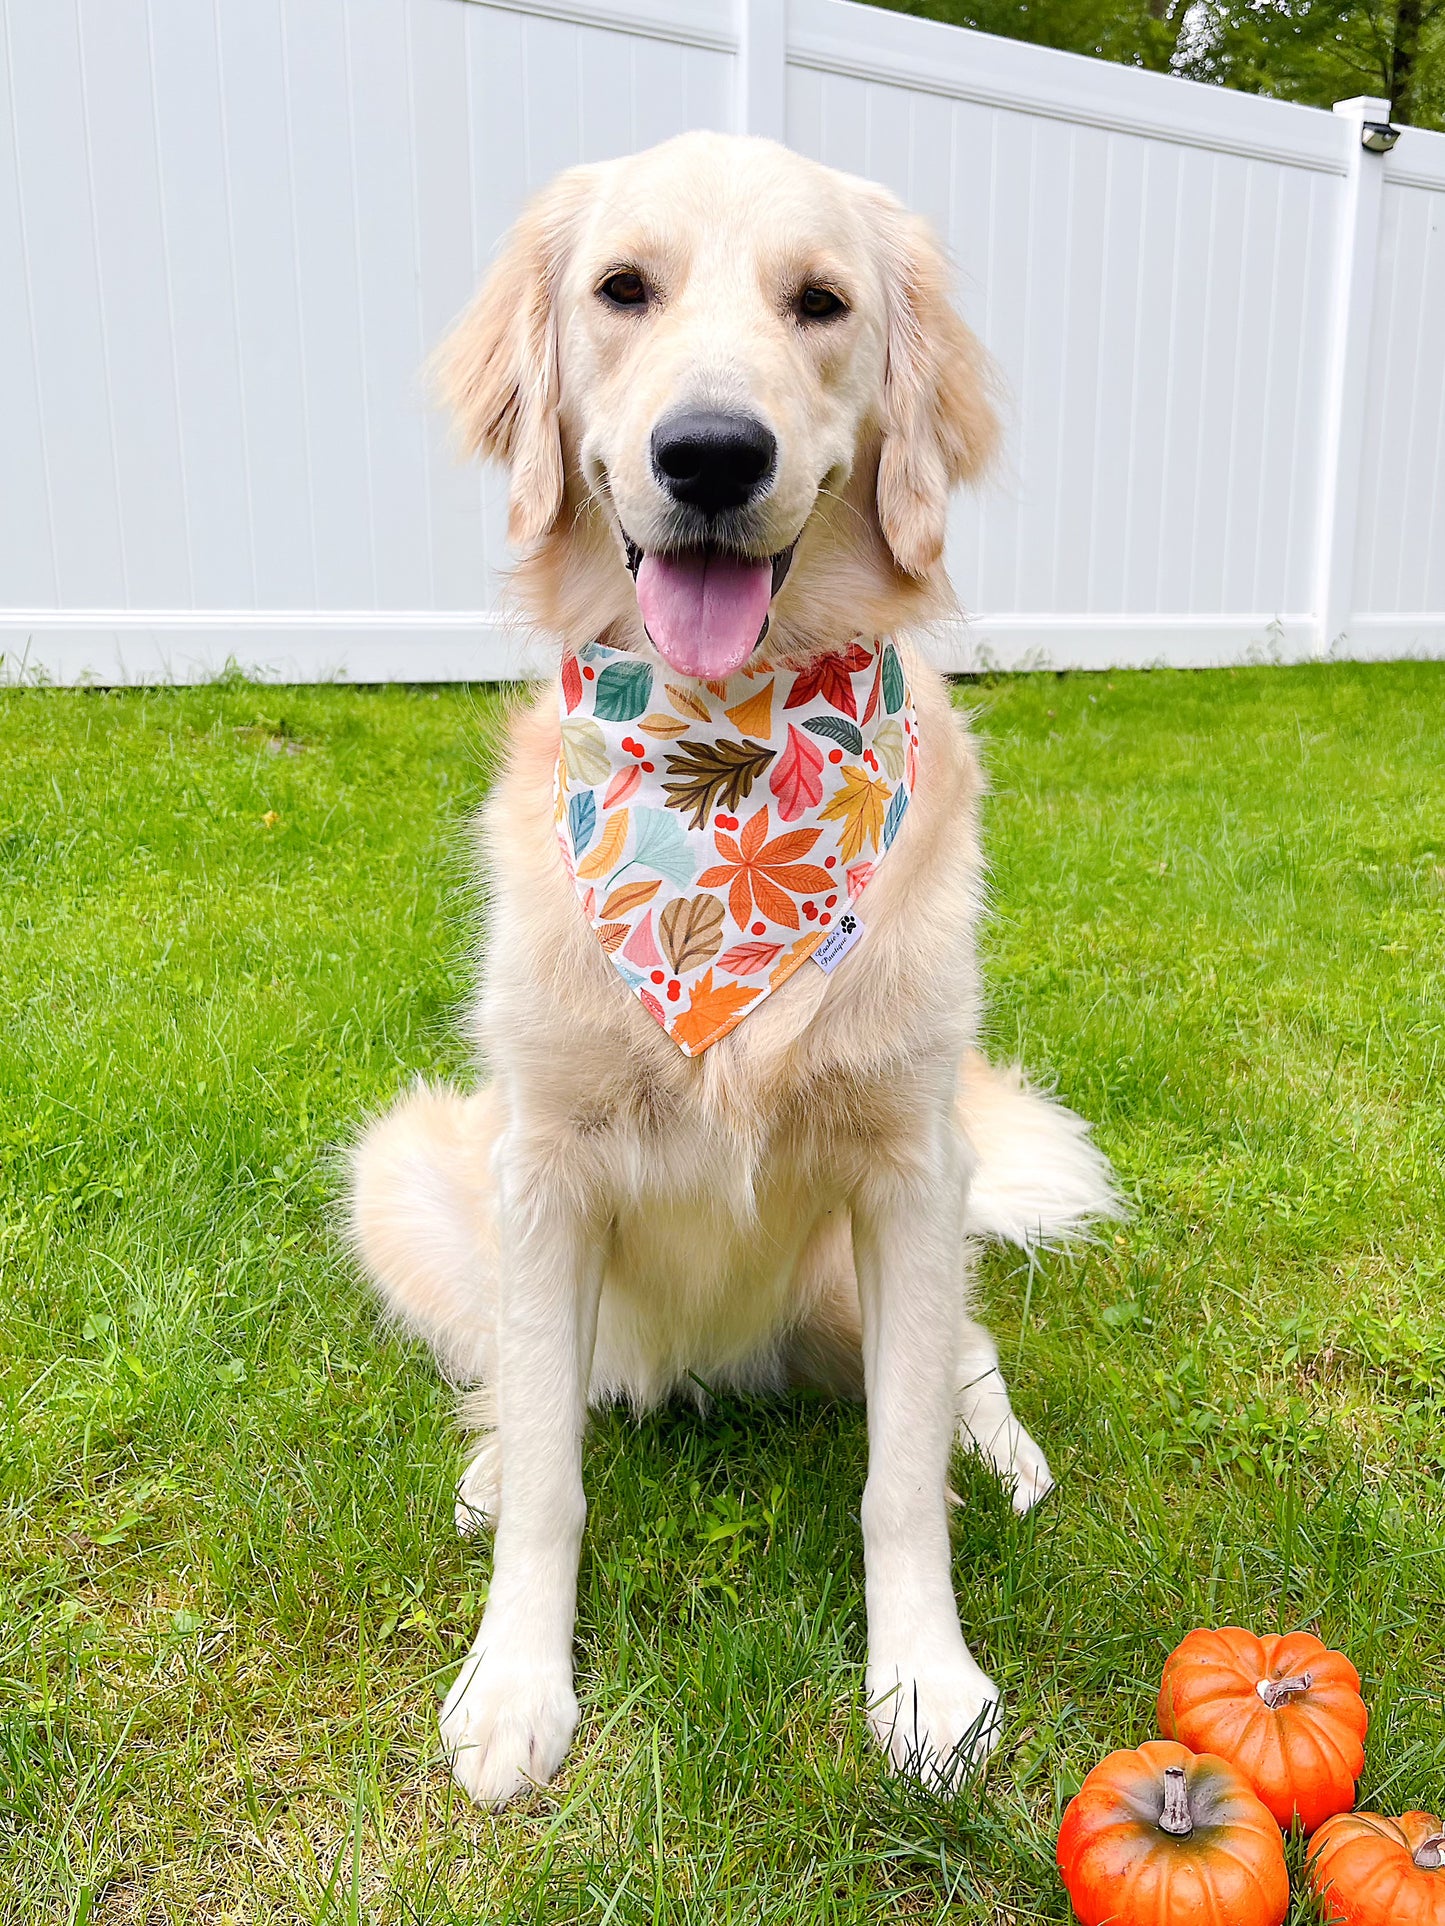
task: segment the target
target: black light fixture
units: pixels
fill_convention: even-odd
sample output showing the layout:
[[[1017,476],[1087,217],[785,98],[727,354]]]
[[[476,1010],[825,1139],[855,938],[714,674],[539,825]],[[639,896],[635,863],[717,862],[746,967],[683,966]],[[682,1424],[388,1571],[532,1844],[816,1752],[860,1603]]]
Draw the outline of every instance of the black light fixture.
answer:
[[[1396,145],[1401,130],[1388,123],[1364,121],[1361,125],[1361,137],[1362,145],[1371,152],[1386,154]]]

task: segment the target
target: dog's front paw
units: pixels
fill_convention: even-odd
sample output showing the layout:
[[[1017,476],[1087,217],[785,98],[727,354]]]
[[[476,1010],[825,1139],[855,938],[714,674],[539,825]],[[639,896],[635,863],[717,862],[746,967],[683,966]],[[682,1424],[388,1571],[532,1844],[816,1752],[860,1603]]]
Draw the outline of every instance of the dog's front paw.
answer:
[[[1002,1707],[997,1689],[963,1648],[956,1655],[933,1663],[870,1661],[867,1673],[868,1723],[895,1771],[911,1776],[935,1790],[948,1791],[991,1751],[1000,1731]]]
[[[446,1698],[440,1718],[440,1737],[458,1783],[473,1801],[496,1810],[532,1786],[550,1781],[564,1760],[577,1722],[578,1710],[569,1667],[514,1663],[492,1648],[470,1654]]]

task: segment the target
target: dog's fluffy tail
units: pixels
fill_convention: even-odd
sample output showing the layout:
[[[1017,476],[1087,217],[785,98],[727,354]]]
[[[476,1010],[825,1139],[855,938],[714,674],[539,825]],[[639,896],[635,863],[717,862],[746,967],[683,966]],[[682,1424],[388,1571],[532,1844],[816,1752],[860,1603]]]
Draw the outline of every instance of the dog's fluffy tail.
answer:
[[[1065,1106],[1028,1085],[1018,1065],[996,1068],[974,1051],[965,1062],[958,1098],[958,1119],[978,1159],[968,1197],[967,1227],[976,1235],[1024,1246],[1052,1246],[1084,1234],[1091,1222],[1125,1215],[1108,1160],[1091,1140],[1088,1124]]]

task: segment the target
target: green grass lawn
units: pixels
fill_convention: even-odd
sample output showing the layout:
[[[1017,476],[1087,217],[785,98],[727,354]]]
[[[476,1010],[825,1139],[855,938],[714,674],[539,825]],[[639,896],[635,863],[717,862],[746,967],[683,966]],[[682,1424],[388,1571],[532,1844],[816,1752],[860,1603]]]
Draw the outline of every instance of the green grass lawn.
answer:
[[[434,1713],[485,1597],[490,1554],[451,1530],[458,1447],[448,1395],[419,1351],[382,1334],[334,1236],[338,1144],[417,1073],[468,1075],[455,1024],[476,913],[461,828],[489,780],[500,703],[486,692],[222,687],[149,693],[7,691],[0,712],[0,1922],[68,1922],[796,1922],[1065,1920],[1051,1852],[1061,1804],[1105,1749],[1148,1738],[1162,1658],[1196,1621],[1313,1628],[1355,1658],[1374,1712],[1363,1795],[1391,1811],[1445,1803],[1445,1104],[1445,666],[1408,665],[1004,680],[969,687],[993,775],[990,1047],[1051,1081],[1097,1124],[1135,1213],[1079,1256],[987,1259],[981,1292],[1022,1412],[1060,1474],[1058,1492],[1023,1522],[981,1468],[961,1467],[955,1577],[967,1636],[1007,1693],[1008,1730],[984,1781],[945,1801],[885,1778],[861,1721],[863,1416],[819,1402],[597,1422],[577,1632],[582,1727],[562,1781],[498,1821],[460,1804],[438,1759]]]

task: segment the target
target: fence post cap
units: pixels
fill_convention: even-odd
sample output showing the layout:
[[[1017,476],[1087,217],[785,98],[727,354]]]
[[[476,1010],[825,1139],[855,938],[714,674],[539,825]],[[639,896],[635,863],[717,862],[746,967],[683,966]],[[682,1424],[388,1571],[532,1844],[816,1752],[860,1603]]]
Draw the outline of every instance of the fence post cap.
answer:
[[[1359,121],[1390,121],[1391,101],[1386,98],[1366,96],[1356,96],[1334,103],[1333,112],[1337,115]]]

